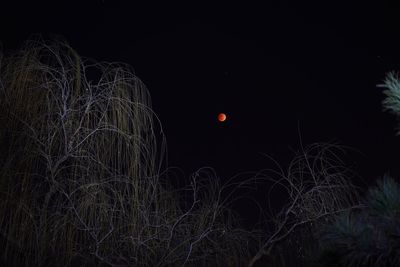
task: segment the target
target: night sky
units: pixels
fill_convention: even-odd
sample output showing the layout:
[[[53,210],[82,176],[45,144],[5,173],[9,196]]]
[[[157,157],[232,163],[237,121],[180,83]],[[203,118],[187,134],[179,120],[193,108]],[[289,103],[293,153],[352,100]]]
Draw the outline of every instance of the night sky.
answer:
[[[390,114],[382,112],[382,89],[376,87],[384,78],[387,71],[400,71],[400,9],[382,0],[373,4],[354,5],[337,1],[329,5],[322,1],[315,3],[300,1],[280,1],[262,6],[171,4],[141,6],[132,1],[114,1],[104,0],[78,4],[67,1],[63,4],[15,4],[11,6],[2,5],[0,11],[0,40],[5,51],[16,49],[34,34],[40,34],[46,39],[61,35],[82,56],[101,61],[116,61],[130,64],[139,78],[145,83],[152,97],[153,107],[162,123],[168,145],[168,165],[180,167],[187,175],[204,166],[212,166],[223,179],[244,171],[256,171],[273,166],[263,154],[268,154],[285,166],[300,147],[300,134],[303,145],[318,142],[334,142],[351,147],[359,152],[349,152],[348,164],[359,174],[361,183],[370,183],[387,172],[400,175],[400,137],[395,136],[396,118]],[[229,116],[224,123],[218,122],[217,117],[221,111]]]

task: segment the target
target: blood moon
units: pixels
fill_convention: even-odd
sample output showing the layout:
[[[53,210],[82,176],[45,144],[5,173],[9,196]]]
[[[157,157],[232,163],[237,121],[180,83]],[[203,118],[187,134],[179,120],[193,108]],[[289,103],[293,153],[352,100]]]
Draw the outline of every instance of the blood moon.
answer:
[[[218,117],[218,121],[222,122],[226,121],[227,117],[225,113],[219,113],[217,119]]]

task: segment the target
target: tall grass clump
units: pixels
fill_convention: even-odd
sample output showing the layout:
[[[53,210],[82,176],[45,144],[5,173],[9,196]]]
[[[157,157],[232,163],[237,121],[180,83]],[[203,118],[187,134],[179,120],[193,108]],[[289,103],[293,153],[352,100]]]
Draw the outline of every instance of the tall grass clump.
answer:
[[[150,96],[145,86],[133,73],[130,67],[122,64],[98,63],[83,59],[65,42],[44,42],[40,41],[28,41],[21,50],[10,55],[1,57],[0,74],[0,232],[1,257],[4,263],[10,266],[147,266],[186,265],[242,265],[247,258],[247,242],[248,234],[235,227],[234,219],[221,198],[221,190],[216,178],[209,170],[203,169],[194,174],[184,191],[175,192],[168,185],[168,180],[161,180],[164,170],[165,139],[160,124],[151,108]]]

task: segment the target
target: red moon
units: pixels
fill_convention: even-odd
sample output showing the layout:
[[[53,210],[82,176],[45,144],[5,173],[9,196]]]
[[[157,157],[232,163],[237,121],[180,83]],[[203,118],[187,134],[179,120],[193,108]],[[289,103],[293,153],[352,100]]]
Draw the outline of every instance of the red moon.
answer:
[[[224,122],[225,121],[227,117],[225,113],[221,113],[218,115],[218,119],[220,122]]]

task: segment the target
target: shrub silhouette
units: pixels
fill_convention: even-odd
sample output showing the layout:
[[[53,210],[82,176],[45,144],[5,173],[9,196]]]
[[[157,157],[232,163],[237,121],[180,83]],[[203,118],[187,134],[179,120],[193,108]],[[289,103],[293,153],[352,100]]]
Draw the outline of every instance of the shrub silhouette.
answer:
[[[319,260],[314,264],[320,266],[400,266],[400,183],[387,174],[378,180],[376,186],[369,189],[363,202],[365,206],[360,210],[353,210],[343,213],[337,217],[334,223],[323,227],[320,237],[321,238],[320,247]],[[388,74],[383,84],[377,86],[385,88],[383,91],[385,98],[382,102],[384,112],[388,111],[396,116],[400,116],[400,81],[398,75],[393,72]],[[396,134],[400,134],[399,129]]]
[[[365,205],[362,210],[352,211],[346,212],[337,217],[334,223],[326,227],[321,235],[322,255],[320,260],[325,267],[328,263],[334,266],[400,266],[400,184],[386,174],[382,179],[378,180],[376,187],[370,188],[364,201]]]

